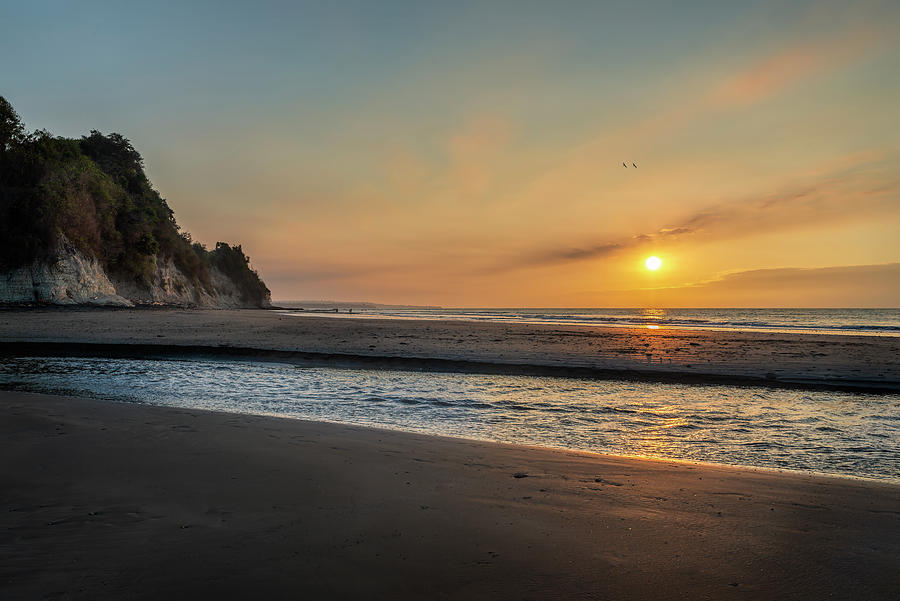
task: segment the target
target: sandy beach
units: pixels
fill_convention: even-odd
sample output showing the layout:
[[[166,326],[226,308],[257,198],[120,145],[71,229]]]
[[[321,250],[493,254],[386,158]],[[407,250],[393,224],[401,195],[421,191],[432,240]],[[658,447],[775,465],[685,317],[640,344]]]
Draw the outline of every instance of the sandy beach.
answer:
[[[25,342],[70,344],[56,352],[71,355],[79,344],[154,345],[159,354],[217,352],[248,353],[264,359],[267,354],[249,351],[276,351],[270,358],[291,361],[290,353],[307,353],[300,360],[360,360],[375,364],[390,359],[389,366],[419,369],[454,369],[466,371],[516,370],[525,373],[603,377],[636,377],[698,381],[713,381],[832,387],[856,390],[900,390],[900,338],[868,336],[600,327],[374,319],[354,319],[288,315],[269,310],[87,309],[0,309],[0,352],[16,354]],[[55,352],[51,347],[35,345],[28,352],[43,354]],[[94,348],[82,351],[90,355],[108,351]]]
[[[561,599],[659,600],[666,599],[895,599],[900,588],[900,486],[890,483],[766,470],[632,458],[449,438],[291,419],[162,407],[0,391],[2,466],[0,596],[4,599]],[[534,373],[859,389],[874,392],[898,389],[897,338],[494,324],[457,321],[357,320],[253,311],[8,309],[0,311],[0,352],[9,355],[152,356],[221,354],[231,358],[500,373]]]
[[[323,423],[7,392],[0,393],[3,490],[0,591],[4,599],[272,599],[303,598],[388,599],[867,599],[895,599],[900,586],[896,560],[900,553],[900,486],[859,480],[607,456],[443,438]]]

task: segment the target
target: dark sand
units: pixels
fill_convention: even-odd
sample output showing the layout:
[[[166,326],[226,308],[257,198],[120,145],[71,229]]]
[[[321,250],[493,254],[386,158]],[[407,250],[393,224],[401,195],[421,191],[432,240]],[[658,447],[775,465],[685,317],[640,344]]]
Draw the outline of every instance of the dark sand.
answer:
[[[483,323],[452,321],[357,319],[284,315],[276,311],[256,310],[100,309],[0,309],[0,353],[15,354],[25,348],[19,343],[68,343],[67,349],[29,347],[27,352],[73,354],[77,344],[155,345],[161,355],[172,355],[175,347],[194,346],[194,352],[222,349],[264,357],[260,351],[303,353],[306,360],[318,356],[326,361],[363,358],[375,367],[476,371],[509,370],[518,373],[704,381],[844,388],[853,390],[900,391],[900,337],[855,336],[750,332]],[[102,349],[84,348],[83,353],[100,354]],[[272,356],[277,360],[292,360],[289,356]]]
[[[0,597],[4,599],[597,599],[649,601],[659,599],[895,600],[900,597],[900,487],[891,484],[733,468],[625,458],[432,437],[338,425],[0,391]]]

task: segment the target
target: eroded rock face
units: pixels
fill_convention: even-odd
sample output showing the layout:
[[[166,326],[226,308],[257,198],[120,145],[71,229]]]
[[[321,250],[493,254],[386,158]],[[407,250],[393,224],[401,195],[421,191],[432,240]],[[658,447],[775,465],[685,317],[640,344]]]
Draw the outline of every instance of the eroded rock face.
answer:
[[[156,267],[149,286],[132,281],[111,280],[97,259],[86,256],[63,239],[58,246],[55,259],[35,262],[31,265],[0,274],[0,304],[79,304],[117,306],[132,306],[136,304],[149,304],[222,308],[249,307],[232,280],[214,267],[210,270],[211,290],[191,281],[170,260]]]
[[[189,280],[170,260],[162,264],[158,264],[152,277],[154,284],[148,287],[132,281],[115,281],[115,286],[118,293],[137,304],[154,304],[219,308],[233,308],[249,306],[243,300],[232,280],[213,267],[210,271],[212,291]]]
[[[92,304],[97,305],[132,306],[132,302],[119,295],[97,259],[87,257],[76,249],[62,243],[54,260],[42,262],[37,260],[29,266],[16,269],[0,275],[0,303]]]

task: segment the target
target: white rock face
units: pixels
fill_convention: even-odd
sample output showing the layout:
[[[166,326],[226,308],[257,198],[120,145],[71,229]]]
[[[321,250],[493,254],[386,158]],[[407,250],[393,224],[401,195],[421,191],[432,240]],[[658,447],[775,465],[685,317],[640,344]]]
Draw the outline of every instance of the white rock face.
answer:
[[[36,261],[31,265],[0,274],[0,303],[11,304],[33,303],[132,306],[136,304],[149,304],[191,306],[215,308],[233,308],[247,306],[232,280],[215,268],[210,269],[211,291],[189,280],[170,260],[161,265],[157,264],[151,278],[153,282],[149,287],[132,281],[110,280],[97,258],[86,256],[62,239],[58,245],[56,259],[49,261]]]
[[[131,302],[119,295],[96,258],[89,258],[63,242],[60,246],[56,261],[46,262],[36,261],[29,266],[16,269],[0,275],[0,303],[94,304],[99,305],[132,306]]]

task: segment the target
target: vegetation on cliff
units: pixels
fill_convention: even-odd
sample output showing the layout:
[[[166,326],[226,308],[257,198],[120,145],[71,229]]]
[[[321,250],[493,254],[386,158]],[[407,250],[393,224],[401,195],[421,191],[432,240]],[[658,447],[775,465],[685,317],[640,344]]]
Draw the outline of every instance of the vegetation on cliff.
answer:
[[[96,257],[112,277],[151,286],[155,266],[170,261],[197,285],[213,293],[210,270],[213,266],[232,280],[247,304],[263,305],[268,301],[269,291],[249,263],[240,246],[218,242],[214,250],[208,250],[179,229],[171,209],[151,184],[143,169],[143,159],[126,138],[116,133],[105,135],[95,130],[80,139],[57,137],[42,129],[28,134],[12,106],[0,95],[0,241],[0,271],[13,269],[53,256],[61,236],[86,255]]]

